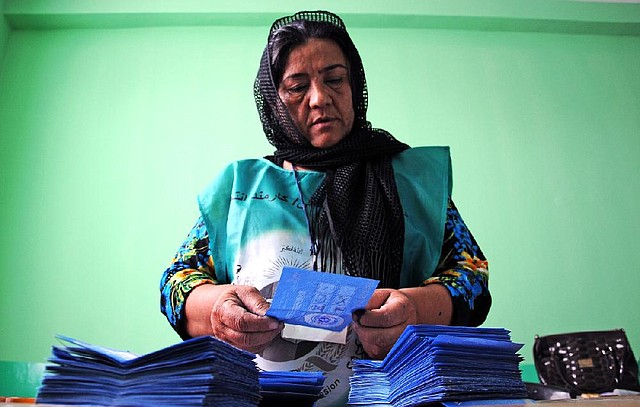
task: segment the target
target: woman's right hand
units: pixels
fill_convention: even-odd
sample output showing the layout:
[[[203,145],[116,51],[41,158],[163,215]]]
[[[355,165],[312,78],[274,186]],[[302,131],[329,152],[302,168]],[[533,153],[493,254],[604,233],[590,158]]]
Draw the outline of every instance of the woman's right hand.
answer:
[[[283,330],[284,324],[272,318],[264,316],[270,305],[255,287],[247,286],[225,285],[216,287],[218,292],[211,308],[210,321],[212,332],[215,337],[244,350],[254,353],[259,353]]]
[[[259,353],[283,330],[284,324],[270,317],[264,316],[270,305],[255,287],[248,286],[221,284],[202,284],[191,291],[187,298],[185,308],[185,320],[187,334],[192,337],[207,335],[212,335],[241,349],[254,353]]]

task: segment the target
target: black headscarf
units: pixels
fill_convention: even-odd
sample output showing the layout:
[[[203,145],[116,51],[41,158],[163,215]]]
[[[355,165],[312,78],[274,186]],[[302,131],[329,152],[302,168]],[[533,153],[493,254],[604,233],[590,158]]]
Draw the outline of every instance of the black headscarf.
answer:
[[[326,11],[304,11],[276,20],[272,25],[254,86],[254,97],[267,139],[276,148],[275,157],[278,161],[286,160],[294,164],[326,172],[326,179],[312,198],[309,211],[311,240],[319,245],[320,269],[327,271],[335,271],[338,251],[342,253],[342,268],[346,274],[378,279],[381,287],[398,288],[403,257],[404,237],[404,217],[391,164],[391,157],[409,147],[382,129],[374,129],[366,119],[367,101],[367,88],[363,66],[358,52],[339,17]],[[296,128],[287,109],[280,98],[272,69],[273,38],[285,27],[300,21],[324,26],[333,34],[321,37],[336,40],[348,60],[355,115],[352,131],[336,145],[326,148],[315,148]]]

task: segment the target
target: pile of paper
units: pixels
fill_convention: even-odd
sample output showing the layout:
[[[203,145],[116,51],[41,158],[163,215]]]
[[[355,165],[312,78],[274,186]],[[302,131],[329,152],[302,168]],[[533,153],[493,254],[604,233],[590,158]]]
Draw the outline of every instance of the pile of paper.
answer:
[[[262,407],[279,407],[285,405],[291,405],[299,407],[310,406],[314,404],[316,400],[321,397],[320,393],[324,384],[325,377],[323,372],[298,372],[276,371],[261,371],[259,379],[262,399],[260,405]]]
[[[483,328],[428,325],[414,325],[407,327],[385,359],[381,361],[367,360],[354,360],[349,399],[349,405],[371,405],[401,407],[412,406],[432,402],[527,398],[526,387],[522,380],[519,365],[523,358],[517,352],[523,345],[511,342],[509,331],[503,328]]]
[[[236,407],[257,406],[260,401],[259,373],[253,360],[255,355],[236,348],[210,336],[197,337],[142,356],[92,345],[65,336],[57,336],[66,346],[54,347],[37,398],[37,403],[73,405],[122,406],[228,406]]]

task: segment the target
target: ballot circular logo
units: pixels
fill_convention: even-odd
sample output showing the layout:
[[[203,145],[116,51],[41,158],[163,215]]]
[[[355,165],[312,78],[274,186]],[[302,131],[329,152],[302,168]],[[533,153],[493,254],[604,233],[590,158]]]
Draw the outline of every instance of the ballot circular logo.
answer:
[[[330,328],[339,326],[345,321],[342,317],[334,315],[329,314],[317,313],[311,313],[304,316],[304,321],[310,325],[315,326],[321,328]]]

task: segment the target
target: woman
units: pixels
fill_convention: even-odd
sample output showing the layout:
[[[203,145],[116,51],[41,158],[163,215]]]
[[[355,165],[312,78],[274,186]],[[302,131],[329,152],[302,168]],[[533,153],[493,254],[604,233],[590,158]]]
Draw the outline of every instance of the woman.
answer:
[[[340,18],[332,13],[302,12],[277,20],[271,28],[254,87],[256,103],[266,137],[276,150],[273,156],[233,162],[199,195],[200,217],[161,280],[161,308],[176,331],[184,338],[209,334],[256,354],[259,367],[269,370],[324,370],[327,375],[320,406],[345,405],[352,358],[383,358],[408,324],[439,324],[480,325],[485,319],[491,303],[486,261],[451,200],[450,162],[448,148],[410,148],[383,130],[373,128],[366,119],[367,89],[361,59]],[[282,323],[265,316],[283,265],[372,278],[381,282],[365,310],[356,314],[345,338],[320,341],[298,340],[284,333]]]

